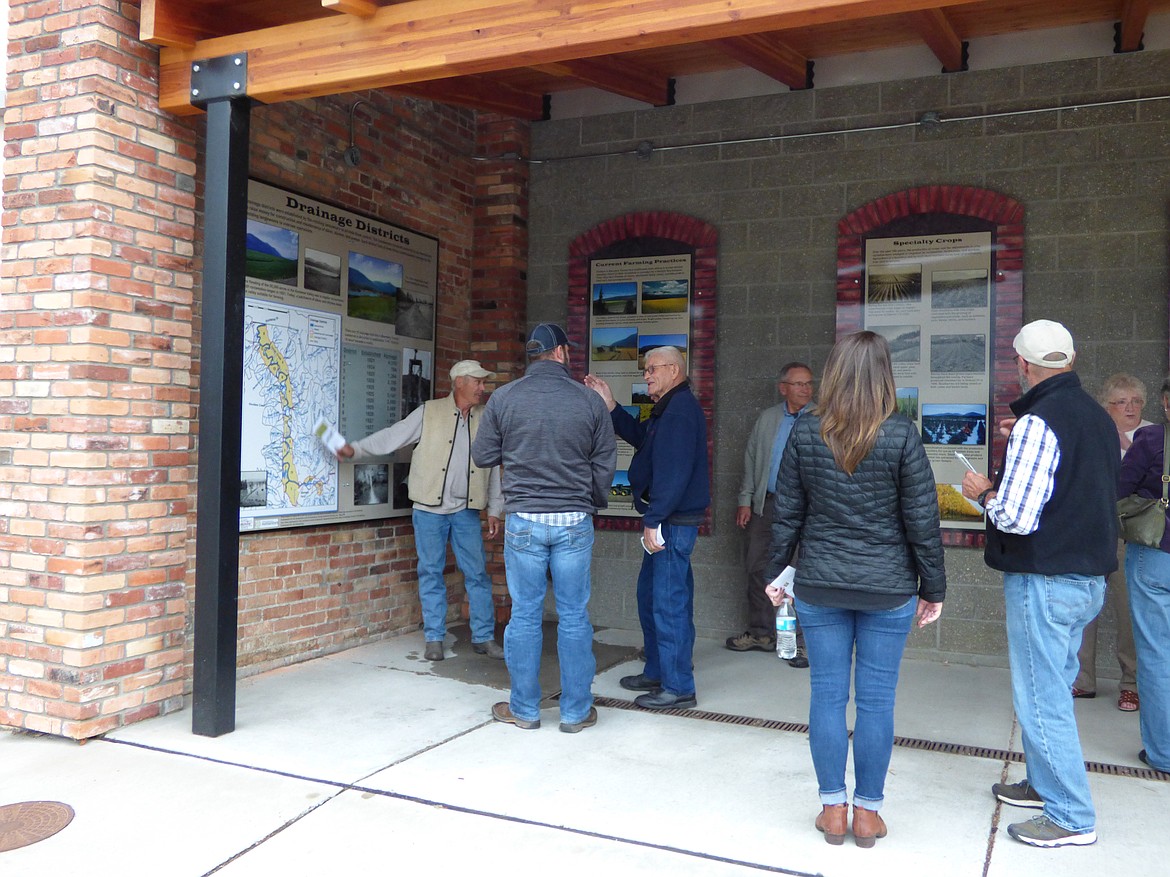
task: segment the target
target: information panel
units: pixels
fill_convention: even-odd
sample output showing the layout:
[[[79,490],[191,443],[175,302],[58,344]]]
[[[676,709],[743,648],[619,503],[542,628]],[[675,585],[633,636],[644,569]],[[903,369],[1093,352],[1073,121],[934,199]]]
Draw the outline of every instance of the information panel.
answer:
[[[642,371],[647,351],[662,346],[677,346],[688,361],[690,356],[692,285],[692,256],[687,253],[627,258],[592,260],[590,264],[590,316],[588,329],[589,371],[606,380],[617,403],[639,420],[647,419],[653,406]],[[628,471],[635,449],[619,438],[617,448],[617,467],[605,515],[633,517],[639,514],[634,510]]]
[[[245,295],[240,527],[243,531],[385,517],[409,513],[404,484],[410,452],[357,465],[341,463],[319,441],[314,430],[324,420],[352,441],[394,424],[432,395],[438,239],[253,180],[249,184]]]
[[[991,235],[989,231],[866,240],[864,328],[884,335],[890,344],[899,411],[918,424],[937,484],[943,525],[963,529],[983,529],[983,509],[962,496],[960,486],[968,461],[979,473],[989,472],[989,415],[991,411],[990,344],[992,320],[990,298],[991,264]]]

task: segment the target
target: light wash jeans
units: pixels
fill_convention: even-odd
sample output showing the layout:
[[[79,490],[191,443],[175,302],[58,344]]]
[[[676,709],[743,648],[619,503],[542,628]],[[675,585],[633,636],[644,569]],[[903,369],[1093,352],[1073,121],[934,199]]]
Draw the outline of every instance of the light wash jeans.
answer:
[[[905,604],[887,611],[864,611],[818,606],[796,599],[796,610],[802,619],[810,670],[809,742],[822,804],[848,803],[845,776],[849,745],[846,710],[850,697],[851,674],[856,701],[856,720],[853,736],[853,754],[855,781],[853,805],[879,811],[884,799],[884,786],[893,749],[895,695],[903,652],[916,607],[917,598],[910,598]]]
[[[468,598],[472,642],[484,642],[494,638],[494,614],[491,584],[485,565],[480,516],[478,510],[466,509],[450,514],[438,514],[415,509],[412,514],[416,552],[418,557],[417,574],[425,641],[442,641],[446,635],[447,593],[443,572],[446,565],[447,541],[451,542],[458,567],[463,574]]]
[[[1095,829],[1095,816],[1075,718],[1071,690],[1079,668],[1077,653],[1084,627],[1100,612],[1104,601],[1105,577],[1070,574],[1052,575],[1004,573],[1008,642],[1014,709],[1021,729],[1028,781],[1045,803],[1044,814],[1060,827],[1073,832],[1086,832]]]
[[[561,678],[560,721],[569,725],[585,720],[593,704],[591,686],[596,669],[588,607],[591,590],[591,563],[594,534],[592,518],[587,517],[574,526],[556,527],[523,519],[514,513],[506,517],[505,540],[505,561],[508,587],[512,600],[512,614],[504,635],[505,659],[511,679],[510,711],[525,722],[539,720],[541,693],[539,677],[542,649],[542,620],[548,573],[551,571],[558,620],[557,647]]]
[[[695,694],[693,668],[693,648],[695,637],[693,617],[694,582],[691,557],[696,542],[698,527],[662,523],[661,527],[665,549],[650,555],[644,555],[637,586],[639,618],[644,637],[645,676],[660,681],[664,691],[680,697]]]
[[[1163,771],[1170,771],[1170,554],[1154,548],[1131,544],[1127,546],[1126,573],[1129,584],[1129,601],[1136,645],[1138,686],[1141,693],[1140,725],[1141,739],[1151,765]]]

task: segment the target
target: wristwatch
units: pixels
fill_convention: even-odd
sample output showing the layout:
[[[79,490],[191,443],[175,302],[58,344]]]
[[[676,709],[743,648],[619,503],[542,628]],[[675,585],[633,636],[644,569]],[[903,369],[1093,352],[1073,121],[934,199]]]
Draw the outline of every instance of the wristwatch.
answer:
[[[986,489],[979,494],[976,500],[979,506],[985,508],[986,500],[989,494],[995,492],[995,486]]]

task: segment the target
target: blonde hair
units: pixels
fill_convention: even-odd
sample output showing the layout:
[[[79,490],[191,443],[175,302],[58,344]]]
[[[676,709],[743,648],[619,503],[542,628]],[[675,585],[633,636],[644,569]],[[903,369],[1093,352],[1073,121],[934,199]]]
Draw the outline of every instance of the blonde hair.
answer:
[[[1104,382],[1098,395],[1098,400],[1103,406],[1108,404],[1110,396],[1117,392],[1128,391],[1140,396],[1143,406],[1147,400],[1147,388],[1144,382],[1138,378],[1126,373],[1117,373],[1108,377]]]
[[[862,331],[843,337],[831,350],[823,373],[816,411],[821,419],[820,436],[832,453],[838,468],[851,475],[873,448],[882,424],[896,409],[896,392],[888,343],[883,336],[869,331]]]

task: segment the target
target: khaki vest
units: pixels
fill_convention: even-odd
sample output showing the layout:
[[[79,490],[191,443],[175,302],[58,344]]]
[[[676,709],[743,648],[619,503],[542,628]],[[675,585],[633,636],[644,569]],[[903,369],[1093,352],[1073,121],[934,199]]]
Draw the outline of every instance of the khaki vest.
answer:
[[[420,505],[436,507],[441,505],[454,440],[458,427],[458,410],[452,395],[424,403],[422,434],[413,452],[408,481],[408,493],[411,501]],[[486,508],[490,469],[476,467],[469,454],[468,489],[468,508],[479,510]],[[471,441],[474,441],[484,406],[476,405],[468,413],[468,427]]]

